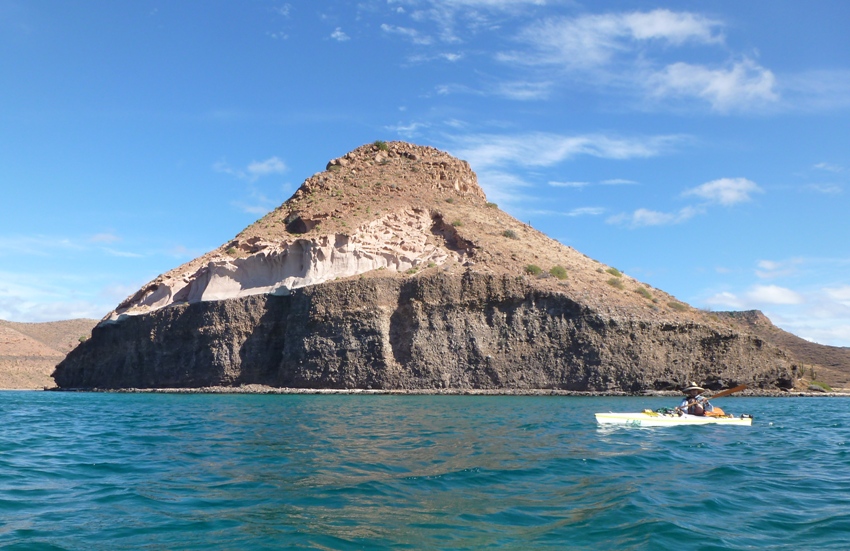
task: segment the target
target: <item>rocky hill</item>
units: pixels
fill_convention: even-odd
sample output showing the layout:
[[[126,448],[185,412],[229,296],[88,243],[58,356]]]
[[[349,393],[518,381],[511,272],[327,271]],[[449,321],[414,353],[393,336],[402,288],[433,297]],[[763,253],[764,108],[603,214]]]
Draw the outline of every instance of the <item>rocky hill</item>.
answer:
[[[717,314],[729,320],[740,324],[746,330],[789,351],[801,366],[800,373],[802,378],[809,381],[814,380],[821,381],[836,389],[850,389],[850,347],[838,347],[818,344],[801,338],[777,327],[761,312],[757,310],[737,312],[718,312]]]
[[[122,303],[95,328],[91,339],[73,351],[57,368],[53,378],[62,388],[183,387],[250,384],[315,388],[536,388],[638,392],[650,389],[672,389],[691,379],[714,388],[743,382],[763,388],[792,387],[797,375],[793,357],[735,322],[691,308],[673,297],[557,242],[488,203],[469,164],[433,148],[398,142],[375,142],[329,162],[325,170],[307,179],[293,197],[219,248],[156,278]]]
[[[35,323],[19,323],[0,320],[0,389],[38,389],[55,386],[51,375],[56,365],[74,348],[80,343],[80,338],[87,339],[97,320],[76,319],[55,322]]]

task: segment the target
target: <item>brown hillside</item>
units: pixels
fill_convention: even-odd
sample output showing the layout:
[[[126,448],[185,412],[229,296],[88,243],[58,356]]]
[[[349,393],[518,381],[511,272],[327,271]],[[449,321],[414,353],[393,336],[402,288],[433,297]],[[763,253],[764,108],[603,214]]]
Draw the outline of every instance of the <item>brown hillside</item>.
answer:
[[[89,337],[91,330],[97,322],[88,318],[42,323],[22,323],[0,320],[0,389],[38,389],[55,386],[51,374],[56,365],[74,348],[79,344],[81,337]]]

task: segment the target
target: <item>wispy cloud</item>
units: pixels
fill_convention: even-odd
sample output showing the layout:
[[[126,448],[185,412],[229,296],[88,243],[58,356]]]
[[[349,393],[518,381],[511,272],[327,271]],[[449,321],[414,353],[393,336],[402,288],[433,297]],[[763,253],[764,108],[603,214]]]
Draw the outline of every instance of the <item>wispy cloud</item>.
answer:
[[[850,307],[850,285],[844,285],[844,286],[833,288],[824,288],[824,292],[829,298],[838,302],[846,306]]]
[[[731,206],[742,202],[751,201],[753,193],[763,193],[763,190],[755,183],[745,178],[722,178],[720,179],[711,181],[683,192],[682,196],[695,196],[706,200],[710,203],[720,204],[726,206]]]
[[[784,74],[779,77],[779,88],[784,98],[783,108],[790,111],[818,111],[850,108],[850,70],[845,69],[837,70],[821,70],[807,71],[794,74]]]
[[[841,166],[836,164],[824,162],[819,162],[812,167],[818,170],[826,171],[834,173],[840,173],[845,169]]]
[[[411,41],[413,43],[419,45],[429,45],[433,43],[433,39],[429,36],[423,34],[419,31],[413,28],[397,26],[386,24],[382,24],[380,28],[386,33],[392,35],[400,36]]]
[[[608,218],[606,222],[610,224],[623,225],[633,228],[656,226],[672,225],[682,223],[699,214],[704,212],[700,209],[688,206],[681,209],[677,212],[663,212],[642,208],[638,209],[631,213],[625,213],[616,215]]]
[[[569,136],[546,133],[528,133],[517,135],[471,135],[458,138],[457,156],[468,160],[474,168],[511,165],[527,167],[540,166],[551,166],[581,155],[617,160],[653,157],[667,152],[685,139],[681,136],[659,136],[621,137],[596,134]]]
[[[784,261],[761,260],[757,262],[757,268],[755,271],[756,276],[762,279],[772,279],[790,276],[798,273],[799,266],[804,262],[798,258]]]
[[[534,197],[525,191],[532,186],[522,178],[514,174],[508,172],[497,170],[476,170],[479,184],[485,192],[489,200],[497,203],[501,205],[512,205]]]
[[[582,181],[549,181],[548,185],[555,187],[567,188],[582,189],[586,187],[597,185],[608,186],[631,185],[636,185],[639,183],[633,180],[619,179],[609,179],[607,180],[603,180],[597,183]]]
[[[212,168],[217,172],[228,174],[237,178],[253,182],[263,177],[286,172],[287,168],[285,163],[278,156],[274,156],[262,161],[252,161],[243,169],[233,168],[224,160],[216,162]]]
[[[121,241],[120,237],[111,232],[105,232],[92,235],[88,240],[93,243],[113,243]]]
[[[552,82],[537,82],[517,81],[515,82],[503,82],[498,84],[494,90],[494,94],[498,96],[520,101],[539,100],[548,98],[552,89]]]
[[[53,273],[48,275],[35,273],[0,272],[0,319],[25,322],[35,322],[52,321],[85,317],[99,319],[111,309],[111,302],[106,300],[98,293],[92,296],[82,295],[80,291],[86,287],[79,282]],[[92,284],[89,279],[86,284]]]
[[[573,181],[567,182],[553,181],[549,181],[548,184],[553,187],[568,188],[575,188],[579,189],[592,185],[588,182]]]
[[[835,184],[809,184],[805,186],[806,190],[828,195],[837,195],[843,193],[843,187],[839,185]]]
[[[394,132],[403,137],[410,138],[418,135],[421,130],[429,127],[428,123],[414,122],[405,123],[399,122],[398,124],[384,127],[388,131]]]
[[[697,14],[660,9],[649,12],[638,12],[551,18],[532,24],[519,33],[518,39],[533,46],[533,51],[503,53],[498,56],[501,60],[529,64],[553,64],[570,69],[588,69],[608,65],[619,55],[632,55],[636,42],[655,42],[677,45],[692,42],[705,44],[722,43],[724,37],[717,31],[721,23]]]

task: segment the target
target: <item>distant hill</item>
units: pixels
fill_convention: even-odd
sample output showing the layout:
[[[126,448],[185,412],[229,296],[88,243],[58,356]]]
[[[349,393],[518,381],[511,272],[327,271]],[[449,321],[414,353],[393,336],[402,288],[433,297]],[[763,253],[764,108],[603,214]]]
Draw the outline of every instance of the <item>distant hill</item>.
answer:
[[[755,310],[734,312],[716,312],[720,316],[739,324],[758,336],[787,350],[803,365],[803,374],[805,379],[812,379],[812,369],[816,380],[824,382],[836,389],[843,389],[850,388],[850,348],[824,345],[808,341],[775,326],[761,311]]]
[[[72,350],[79,344],[81,338],[88,338],[98,320],[86,319],[75,319],[62,321],[39,323],[23,323],[0,320],[0,389],[37,389],[56,386],[51,375],[56,365]]]

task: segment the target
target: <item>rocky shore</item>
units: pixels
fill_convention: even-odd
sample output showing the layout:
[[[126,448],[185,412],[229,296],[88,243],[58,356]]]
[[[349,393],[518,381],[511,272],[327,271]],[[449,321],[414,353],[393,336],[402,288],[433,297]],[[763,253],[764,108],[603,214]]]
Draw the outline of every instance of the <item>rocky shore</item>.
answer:
[[[286,395],[434,395],[477,396],[551,396],[574,397],[633,397],[638,396],[679,398],[683,393],[676,391],[644,391],[633,393],[618,391],[603,392],[595,391],[578,391],[551,389],[369,389],[285,388],[251,384],[236,386],[219,386],[192,388],[133,388],[111,389],[84,388],[80,389],[53,387],[43,389],[47,391],[68,392],[195,394],[263,394]],[[745,397],[775,398],[796,397],[817,397],[850,398],[850,392],[804,392],[789,390],[746,389],[733,395],[726,396],[722,399]]]

